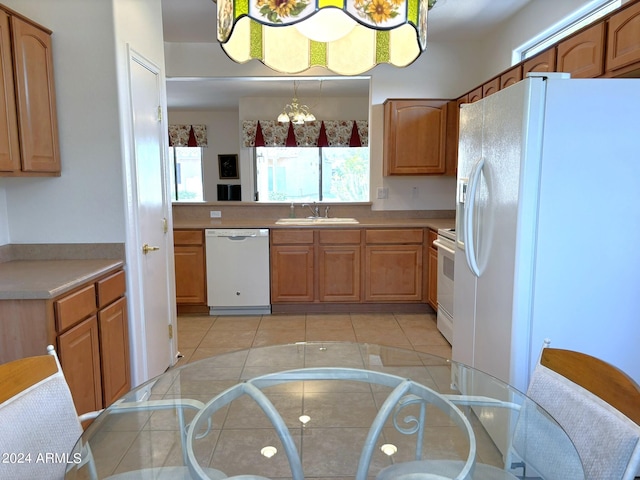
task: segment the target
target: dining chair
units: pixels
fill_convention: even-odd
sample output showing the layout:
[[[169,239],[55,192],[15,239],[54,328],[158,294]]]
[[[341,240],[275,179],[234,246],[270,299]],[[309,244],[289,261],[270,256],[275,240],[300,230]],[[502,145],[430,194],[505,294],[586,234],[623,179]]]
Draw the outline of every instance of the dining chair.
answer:
[[[73,449],[83,432],[82,422],[96,418],[101,412],[91,412],[78,417],[72,397],[53,346],[48,346],[48,355],[28,357],[0,365],[0,478],[16,480],[29,480],[40,479],[55,480],[64,478],[68,465],[79,464],[87,466],[89,479],[98,479],[89,447]],[[184,409],[199,410],[204,404],[193,400],[166,400],[120,403],[109,411],[118,413],[167,409],[176,409],[181,420]],[[147,469],[115,475],[108,478],[121,480],[139,478],[169,479],[176,480],[192,478],[186,466]],[[206,478],[217,480],[227,478],[224,473],[214,469],[206,469]],[[182,437],[184,441],[188,425],[184,425]],[[186,450],[183,455],[186,459]]]
[[[640,471],[640,388],[632,379],[615,367],[599,359],[579,352],[549,348],[550,341],[546,340],[527,390],[527,399],[521,406],[491,398],[462,395],[447,396],[454,404],[472,407],[512,409],[517,415],[503,469],[477,462],[473,476],[473,480],[505,480],[521,478],[543,478],[547,480],[566,480],[573,478],[591,480],[632,480]],[[450,462],[420,460],[391,465],[378,473],[377,480],[429,478],[430,474],[436,473],[446,476],[449,469],[458,468]],[[570,446],[565,445],[568,439],[572,442],[580,458],[563,455]],[[548,415],[557,421],[567,435],[562,435],[558,429],[550,428],[551,423],[544,417]]]
[[[616,367],[597,358],[580,352],[551,348],[546,340],[539,362],[535,369],[526,394],[540,405],[559,422],[573,442],[581,458],[587,480],[630,480],[640,473],[640,386],[627,375]]]

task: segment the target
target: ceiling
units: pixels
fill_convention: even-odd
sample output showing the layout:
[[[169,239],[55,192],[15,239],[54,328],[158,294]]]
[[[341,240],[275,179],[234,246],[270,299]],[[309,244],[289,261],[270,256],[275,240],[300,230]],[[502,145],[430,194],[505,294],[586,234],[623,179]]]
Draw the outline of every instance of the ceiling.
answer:
[[[292,77],[274,78],[213,78],[167,79],[167,99],[169,108],[229,109],[237,107],[240,96],[292,96]],[[531,0],[439,0],[429,14],[429,41],[468,40],[482,35],[516,12]],[[216,5],[212,0],[162,0],[164,42],[215,43]],[[369,83],[366,77],[325,77],[322,83],[322,95],[333,96],[367,96]],[[320,82],[316,80],[310,84],[300,83],[298,96],[317,94]]]

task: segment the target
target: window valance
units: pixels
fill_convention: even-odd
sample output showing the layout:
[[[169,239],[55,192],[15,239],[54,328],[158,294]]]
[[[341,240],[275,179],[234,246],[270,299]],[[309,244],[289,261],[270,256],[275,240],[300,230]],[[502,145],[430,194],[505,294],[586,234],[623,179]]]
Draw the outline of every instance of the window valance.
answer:
[[[243,147],[264,146],[297,147],[311,146],[316,147],[368,147],[368,122],[364,120],[327,120],[310,122],[300,125],[295,125],[291,123],[281,123],[276,120],[247,120],[242,122]]]
[[[169,137],[169,146],[178,147],[208,147],[206,125],[169,125],[168,133]]]

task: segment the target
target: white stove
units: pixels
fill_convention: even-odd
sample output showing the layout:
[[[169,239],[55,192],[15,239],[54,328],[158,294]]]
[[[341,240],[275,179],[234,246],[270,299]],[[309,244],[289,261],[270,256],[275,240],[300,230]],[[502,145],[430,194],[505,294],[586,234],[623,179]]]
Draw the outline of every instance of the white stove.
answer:
[[[438,304],[437,315],[437,326],[439,330],[449,343],[452,343],[453,338],[453,305],[454,283],[454,266],[456,239],[456,233],[454,228],[448,229],[438,229],[438,239],[433,242],[438,250],[438,276],[437,299]]]

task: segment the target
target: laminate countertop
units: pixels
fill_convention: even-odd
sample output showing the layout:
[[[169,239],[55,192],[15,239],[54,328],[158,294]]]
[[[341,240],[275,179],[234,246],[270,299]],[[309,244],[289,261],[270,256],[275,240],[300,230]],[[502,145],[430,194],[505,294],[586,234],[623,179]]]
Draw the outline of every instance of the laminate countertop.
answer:
[[[116,271],[124,265],[123,260],[105,259],[94,259],[74,260],[18,260],[0,263],[0,300],[11,300],[50,299],[61,295],[81,285],[92,281],[112,271]]]
[[[253,218],[251,219],[177,219],[173,223],[173,229],[204,229],[227,228],[283,228],[287,229],[312,228],[356,229],[369,228],[430,228],[436,230],[442,228],[454,228],[456,219],[450,218],[396,218],[392,219],[386,218],[367,218],[357,219],[360,223],[354,224],[342,224],[338,223],[320,224],[277,224],[275,219],[261,219]]]

